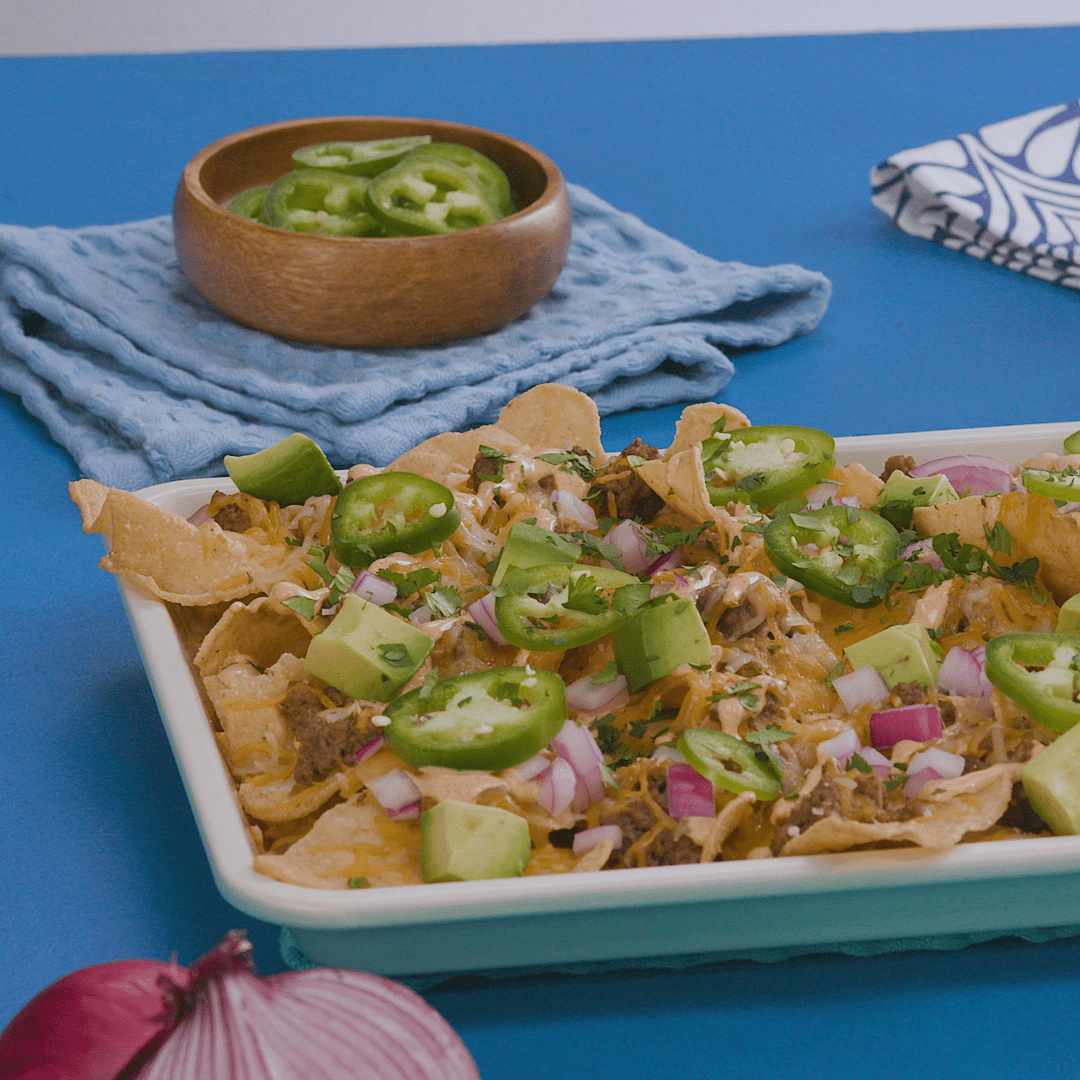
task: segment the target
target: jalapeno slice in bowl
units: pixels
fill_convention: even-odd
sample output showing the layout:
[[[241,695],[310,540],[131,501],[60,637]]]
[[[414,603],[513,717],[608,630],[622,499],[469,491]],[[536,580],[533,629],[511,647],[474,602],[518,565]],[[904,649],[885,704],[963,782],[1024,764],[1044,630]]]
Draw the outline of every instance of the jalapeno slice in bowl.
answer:
[[[304,147],[294,152],[292,158],[294,169],[323,168],[353,175],[374,176],[398,163],[410,152],[432,140],[430,135],[419,135],[376,140],[327,142]]]
[[[413,769],[425,765],[493,771],[509,768],[526,760],[548,745],[566,721],[565,686],[559,674],[517,666],[502,668],[446,679],[404,694],[384,709],[391,723],[382,730],[390,747]]]
[[[427,477],[407,472],[386,472],[364,477],[347,485],[338,497],[331,518],[331,545],[334,556],[345,566],[362,567],[385,555],[397,552],[416,554],[449,537],[462,521],[452,491]]]
[[[366,199],[368,181],[364,178],[324,169],[305,169],[287,173],[272,184],[264,200],[267,224],[288,230],[330,236],[355,237],[371,236],[379,233],[379,226],[368,210]]]
[[[504,171],[492,160],[473,148],[459,143],[431,142],[412,152],[411,159],[423,156],[440,157],[457,165],[475,177],[487,193],[489,198],[501,215],[508,216],[514,212],[514,208],[509,180]]]

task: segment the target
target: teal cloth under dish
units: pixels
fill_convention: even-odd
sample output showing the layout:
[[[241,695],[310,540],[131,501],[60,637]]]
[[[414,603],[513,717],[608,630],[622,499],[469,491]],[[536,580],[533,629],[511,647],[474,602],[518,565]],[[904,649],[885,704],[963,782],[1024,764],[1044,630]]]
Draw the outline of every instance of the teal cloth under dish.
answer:
[[[791,264],[762,268],[707,258],[578,187],[569,186],[575,221],[569,259],[551,294],[527,315],[490,335],[435,347],[369,351],[335,349],[286,341],[237,325],[210,308],[177,269],[170,218],[71,230],[0,225],[0,387],[19,397],[91,479],[130,489],[186,477],[220,475],[222,455],[252,453],[298,430],[317,440],[338,467],[364,461],[382,466],[431,435],[493,421],[506,402],[538,382],[566,383],[592,395],[602,414],[714,398],[734,374],[724,348],[768,347],[813,330],[825,312],[831,288],[825,276]]]
[[[802,956],[836,953],[859,957],[869,957],[904,951],[925,950],[945,951],[961,949],[1000,938],[1013,937],[1039,944],[1080,935],[1080,924],[1057,927],[921,936],[821,945],[799,945],[655,957],[646,957],[486,970],[391,976],[418,991],[424,991],[456,978],[502,979],[538,975],[596,975],[615,971],[648,969],[677,971],[709,964],[731,961],[777,962]],[[283,960],[288,967],[295,970],[319,967],[299,947],[288,928],[281,931],[280,947]]]

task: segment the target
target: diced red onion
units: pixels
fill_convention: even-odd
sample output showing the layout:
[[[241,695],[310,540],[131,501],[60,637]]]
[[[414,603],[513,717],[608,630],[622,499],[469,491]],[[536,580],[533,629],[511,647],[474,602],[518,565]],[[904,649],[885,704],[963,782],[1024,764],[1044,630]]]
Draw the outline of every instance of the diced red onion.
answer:
[[[430,607],[426,604],[422,604],[409,614],[409,621],[416,625],[420,625],[428,623],[432,621],[432,612]]]
[[[913,557],[935,570],[940,570],[944,569],[944,564],[932,547],[932,538],[927,538],[911,544],[904,548],[900,555],[901,561],[906,561]]]
[[[903,787],[903,793],[906,798],[915,798],[927,784],[933,781],[939,781],[943,779],[933,768],[926,768],[907,777]]]
[[[806,510],[815,510],[823,508],[830,499],[834,500],[839,487],[838,483],[826,481],[818,484],[804,493],[807,500]]]
[[[877,748],[889,748],[901,741],[908,740],[924,742],[940,737],[943,731],[943,721],[937,705],[915,704],[873,713],[870,718],[871,744]]]
[[[833,687],[848,711],[852,712],[862,704],[875,704],[887,699],[889,695],[888,687],[880,673],[873,666],[865,665],[852,672],[836,677],[833,681]]]
[[[222,943],[188,969],[141,961],[121,962],[131,975],[123,976],[120,964],[99,965],[68,976],[33,1000],[0,1036],[0,1075],[11,1080],[114,1080],[119,1074],[130,1080],[265,1080],[271,1074],[280,1078],[317,1077],[321,1080],[401,1080],[479,1080],[476,1067],[464,1045],[442,1017],[419,996],[401,984],[360,972],[320,968],[259,978],[251,967],[251,947],[241,931],[232,931]]]
[[[393,582],[383,578],[367,570],[362,570],[356,577],[349,591],[361,598],[382,607],[397,598],[397,587]]]
[[[841,767],[846,766],[851,757],[861,749],[860,739],[854,729],[849,727],[840,734],[819,744],[818,753],[833,757]]]
[[[654,761],[685,764],[686,760],[683,754],[670,744],[661,744],[655,748],[649,758]]]
[[[942,662],[937,679],[937,686],[947,694],[968,697],[982,697],[986,691],[983,684],[984,678],[982,667],[971,651],[959,646],[954,646],[949,651]]]
[[[941,779],[950,779],[958,777],[963,774],[965,767],[965,762],[962,755],[951,753],[937,747],[928,747],[912,756],[908,764],[908,772],[914,775],[927,768],[933,769]]]
[[[584,777],[588,771],[603,764],[603,756],[595,739],[590,730],[571,721],[567,720],[558,734],[551,740],[550,747],[558,756],[568,762],[579,777]]]
[[[400,811],[421,798],[422,793],[406,771],[399,769],[393,769],[377,778],[366,781],[366,785],[383,808],[389,812]]]
[[[668,812],[671,817],[678,819],[688,817],[716,817],[713,782],[699,774],[690,764],[671,764],[667,772],[667,790]]]
[[[891,761],[879,751],[871,747],[861,747],[858,752],[859,756],[870,766],[873,771],[883,778],[891,772],[893,767]]]
[[[593,675],[589,674],[568,685],[566,689],[566,704],[578,712],[603,712],[618,708],[628,702],[627,679],[621,674],[614,679],[599,685],[593,682]]]
[[[945,475],[959,495],[985,495],[991,493],[1009,493],[1012,489],[1012,477],[1010,467],[1002,460],[980,455],[958,455],[933,460],[911,469],[909,475],[916,478],[924,478],[936,475]]]
[[[1080,509],[1080,502],[1068,502],[1060,507],[1060,513],[1073,513]]]
[[[623,839],[622,828],[617,825],[602,825],[578,832],[574,837],[573,844],[573,851],[576,856],[580,857],[593,849],[606,840],[611,840],[613,849],[617,849],[621,846]]]
[[[384,746],[386,741],[383,736],[379,736],[372,741],[368,743],[355,753],[355,759],[358,763],[368,759]]]
[[[522,780],[530,780],[537,777],[551,766],[551,760],[542,753],[539,753],[512,768]]]
[[[540,805],[553,816],[559,816],[570,806],[574,798],[578,781],[575,772],[568,762],[561,758],[556,758],[547,771],[540,776],[539,789],[537,799]]]
[[[579,779],[588,795],[590,804],[604,798],[605,792],[605,785],[602,770],[598,765],[586,771]]]
[[[683,565],[682,554],[682,548],[676,547],[671,551],[660,556],[648,565],[645,572],[650,576],[654,575],[664,570],[673,570]]]
[[[494,610],[496,598],[493,593],[487,593],[472,604],[468,606],[466,610],[469,617],[487,636],[496,646],[507,646],[508,642],[500,633]]]
[[[641,526],[632,520],[628,519],[613,527],[603,539],[619,548],[623,568],[630,574],[641,574],[651,563]]]
[[[592,508],[578,497],[568,492],[557,490],[552,493],[552,502],[559,516],[567,518],[579,524],[581,528],[587,531],[595,530],[599,527],[596,515]]]
[[[420,817],[420,801],[418,800],[396,811],[386,810],[387,817],[397,820],[408,819],[416,819]]]
[[[846,496],[834,498],[834,505],[858,508],[860,508],[860,503],[858,497],[851,494],[850,496]]]
[[[209,520],[208,510],[209,504],[204,504],[191,515],[187,518],[188,522],[197,527]]]

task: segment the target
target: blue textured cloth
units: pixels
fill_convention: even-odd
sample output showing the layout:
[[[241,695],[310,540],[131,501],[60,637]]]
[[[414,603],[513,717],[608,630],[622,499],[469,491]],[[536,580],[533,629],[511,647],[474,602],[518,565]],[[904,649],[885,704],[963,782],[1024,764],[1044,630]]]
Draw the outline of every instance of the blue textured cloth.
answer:
[[[978,130],[891,156],[871,171],[872,201],[908,233],[1050,282],[1080,290],[1080,103],[1053,106],[983,127]]]
[[[594,397],[602,414],[714,397],[731,378],[734,367],[719,347],[772,346],[814,329],[827,307],[831,284],[823,275],[790,264],[765,268],[713,261],[617,210],[582,188],[570,186],[575,221],[568,263],[550,295],[524,317],[489,335],[436,347],[372,351],[342,350],[285,341],[236,325],[206,304],[178,272],[169,218],[73,230],[0,225],[0,387],[16,394],[73,456],[84,474],[107,484],[130,489],[184,477],[220,474],[222,454],[255,452],[296,430],[309,434],[339,467],[362,461],[383,465],[431,435],[493,421],[505,403],[529,387],[548,380],[573,385]]]
[[[960,949],[1004,937],[1013,937],[1039,944],[1080,935],[1080,924],[1057,927],[961,933],[808,946],[787,946],[737,950],[721,953],[700,953],[655,957],[647,957],[473,971],[391,976],[419,992],[457,978],[500,979],[540,975],[590,975],[622,970],[657,969],[675,971],[721,962],[746,961],[773,963],[801,956],[835,953],[860,957],[868,957],[904,951],[923,950],[947,951]],[[295,971],[318,967],[299,947],[288,929],[283,927],[280,938],[280,950],[285,965]]]

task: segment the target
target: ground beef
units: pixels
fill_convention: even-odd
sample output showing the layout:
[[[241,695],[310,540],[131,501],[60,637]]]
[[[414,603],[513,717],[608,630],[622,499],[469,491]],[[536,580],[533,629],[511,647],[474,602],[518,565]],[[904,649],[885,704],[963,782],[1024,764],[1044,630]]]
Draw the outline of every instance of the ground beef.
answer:
[[[839,810],[840,803],[836,788],[827,778],[823,778],[812,791],[802,796],[796,801],[791,813],[778,827],[771,846],[774,855],[778,855],[780,850],[794,834],[790,831],[792,827],[796,827],[801,831],[823,818],[832,814]],[[822,812],[814,814],[815,809]]]
[[[354,762],[356,752],[376,737],[377,731],[366,718],[358,725],[356,718],[350,715],[330,722],[323,716],[324,706],[313,688],[304,682],[292,685],[277,709],[287,723],[298,746],[298,759],[293,774],[294,781],[301,786],[310,786]],[[343,705],[352,699],[329,687],[325,695],[338,706]]]
[[[614,850],[606,866],[612,868],[618,866],[629,847],[656,824],[650,805],[641,799],[636,799],[629,802],[616,813],[609,813],[601,816],[601,824],[615,824],[621,828],[623,837],[622,844]]]
[[[762,616],[750,598],[746,598],[736,606],[725,610],[716,622],[717,629],[728,641],[735,641],[757,628],[764,620]]]
[[[251,528],[250,514],[235,503],[228,503],[213,516],[213,520],[225,531],[241,533]]]
[[[899,470],[905,474],[909,474],[916,464],[915,460],[909,456],[896,455],[891,457],[886,461],[884,469],[880,476],[883,481],[887,481],[892,472]]]
[[[467,486],[469,490],[475,493],[482,482],[493,481],[501,477],[503,465],[502,457],[488,456],[481,452],[478,452],[470,471]]]
[[[1026,833],[1035,834],[1046,834],[1050,831],[1044,822],[1036,813],[1031,806],[1022,783],[1017,781],[1013,786],[1010,802],[998,823],[1002,826],[1014,828]]]
[[[903,706],[929,702],[928,688],[916,680],[896,684],[893,688],[892,693],[897,696]],[[936,705],[940,713],[944,724],[949,726],[956,721],[956,707],[948,698],[940,697],[931,702]]]
[[[632,518],[647,522],[656,516],[664,506],[664,501],[637,474],[627,463],[628,456],[636,456],[646,460],[657,460],[660,456],[660,451],[636,438],[633,443],[624,450],[610,463],[597,473],[592,484],[600,492],[595,498],[601,513],[606,515],[608,511],[608,493],[614,497],[617,516],[621,518]]]
[[[646,852],[645,864],[649,866],[688,864],[700,862],[702,848],[688,836],[682,836],[676,839],[672,830],[662,830],[650,844]]]
[[[539,479],[538,484],[541,491],[546,494],[550,494],[554,491],[556,484],[555,477],[550,474]]]

